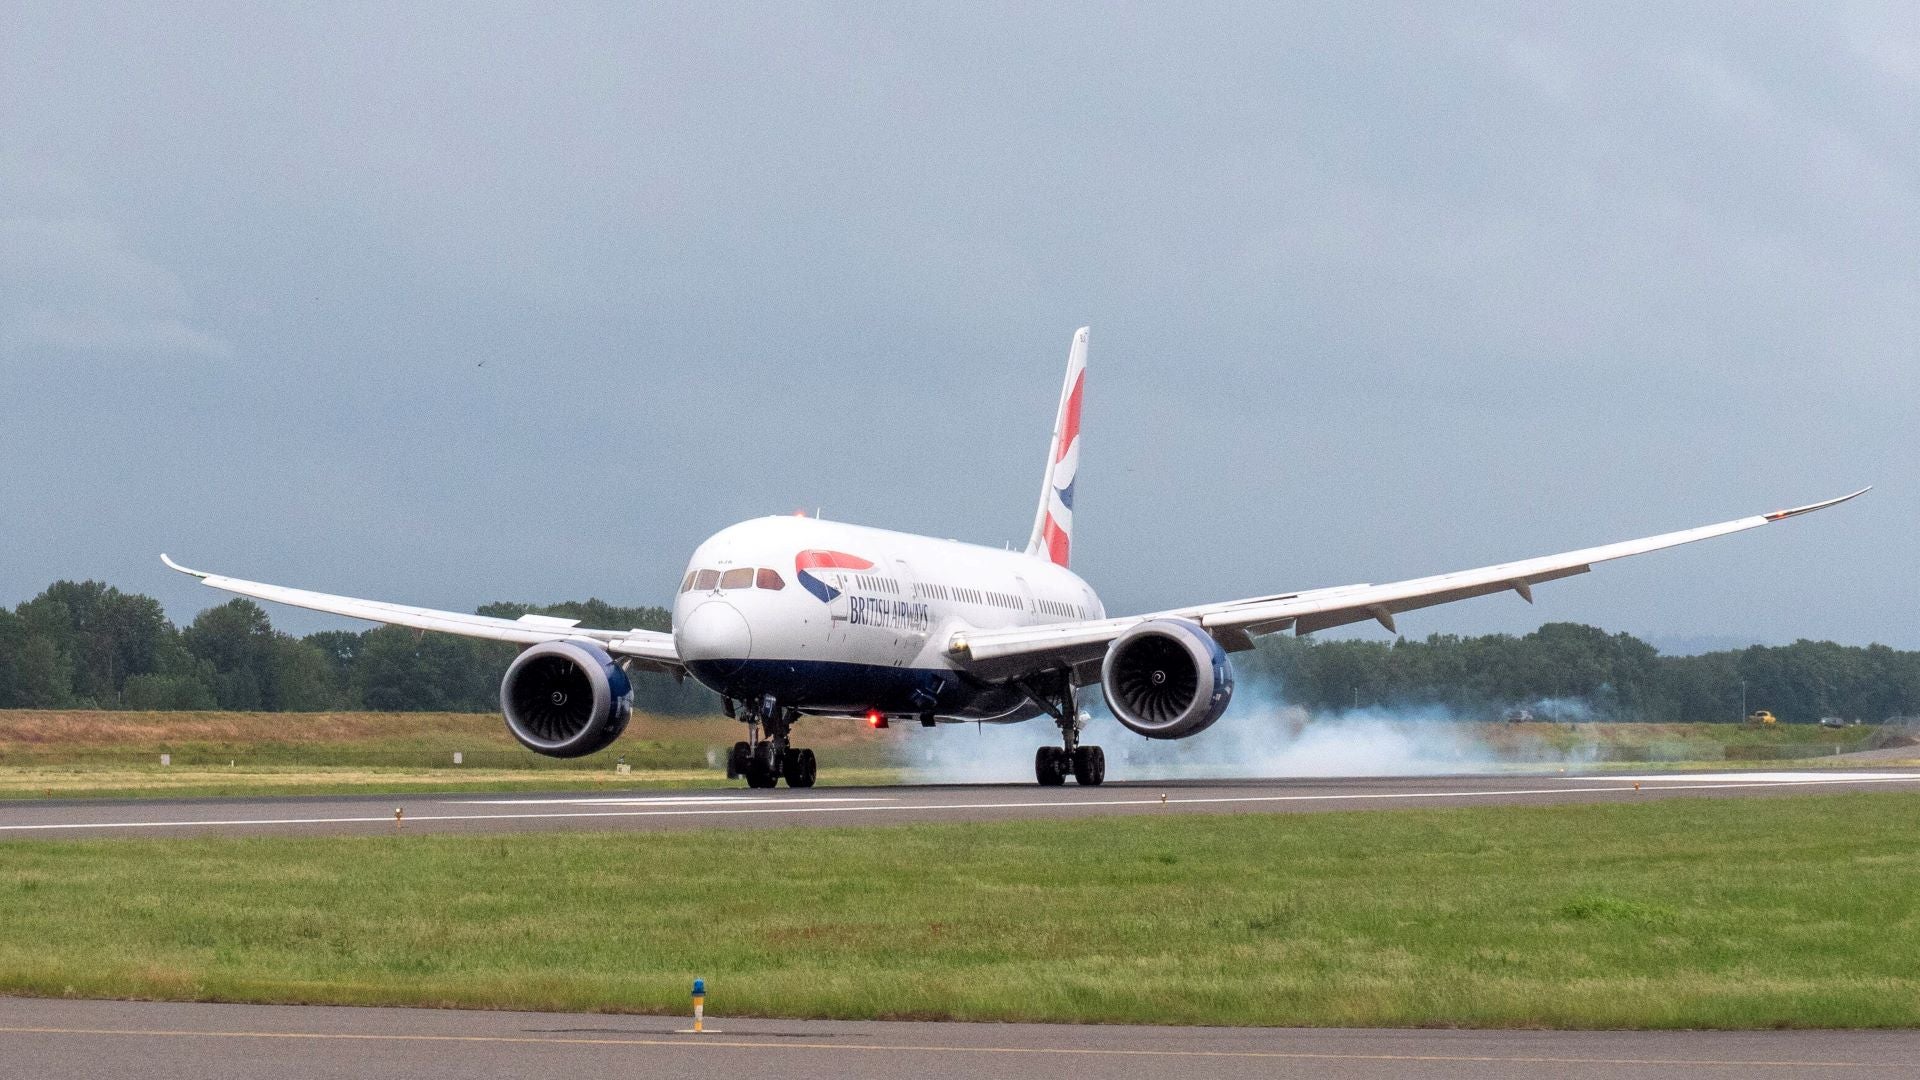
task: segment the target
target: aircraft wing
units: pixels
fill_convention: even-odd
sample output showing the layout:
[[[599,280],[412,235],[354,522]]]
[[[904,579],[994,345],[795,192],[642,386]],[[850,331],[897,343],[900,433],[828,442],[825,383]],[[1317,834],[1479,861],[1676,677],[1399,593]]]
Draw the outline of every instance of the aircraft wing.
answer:
[[[532,614],[510,619],[438,610],[315,592],[218,575],[184,567],[163,553],[161,558],[168,567],[201,580],[205,585],[244,596],[381,623],[524,645],[582,637],[596,641],[612,656],[630,659],[640,666],[676,674],[683,670],[671,634],[641,629],[618,630],[583,628],[574,620]]]
[[[967,631],[956,634],[948,647],[951,655],[986,678],[1049,667],[1067,667],[1075,670],[1075,681],[1083,686],[1097,679],[1097,664],[1110,640],[1142,620],[1177,617],[1200,623],[1229,651],[1252,648],[1252,636],[1292,628],[1297,634],[1373,619],[1393,633],[1396,613],[1509,590],[1532,602],[1532,585],[1587,572],[1594,564],[1748,530],[1836,505],[1870,490],[1866,488],[1835,499],[1711,525],[1553,555],[1385,584],[1360,584],[1259,597],[1100,621],[1047,624],[1002,631]]]

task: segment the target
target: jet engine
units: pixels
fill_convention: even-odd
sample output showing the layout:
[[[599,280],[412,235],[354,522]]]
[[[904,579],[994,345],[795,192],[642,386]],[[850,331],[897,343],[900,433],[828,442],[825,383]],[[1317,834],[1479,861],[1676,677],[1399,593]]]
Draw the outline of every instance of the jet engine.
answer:
[[[523,745],[540,754],[561,758],[581,757],[605,748],[623,733],[631,714],[632,692],[628,676],[599,645],[587,640],[546,641],[523,650],[507,670],[501,685],[501,705],[510,732]]]
[[[1232,670],[1224,650],[1201,626],[1185,619],[1155,619],[1131,627],[1110,644],[1102,666],[1102,689],[1112,713],[1127,729],[1154,739],[1176,739],[1194,735],[1212,725],[1225,711],[1233,690]]]

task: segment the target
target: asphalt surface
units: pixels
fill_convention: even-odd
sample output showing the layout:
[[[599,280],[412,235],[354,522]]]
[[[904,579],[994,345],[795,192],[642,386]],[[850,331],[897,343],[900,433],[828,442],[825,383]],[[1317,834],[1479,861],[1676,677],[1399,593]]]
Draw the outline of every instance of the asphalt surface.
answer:
[[[706,1034],[683,1033],[687,1018],[302,1006],[0,999],[0,1058],[10,1076],[38,1078],[280,1078],[549,1078],[730,1075],[823,1078],[1067,1077],[1142,1080],[1167,1077],[1506,1078],[1852,1077],[1920,1075],[1920,1032],[1563,1032],[1203,1028],[709,1019]]]
[[[710,827],[788,827],[1084,817],[1093,815],[1327,811],[1479,805],[1608,802],[1685,797],[1752,797],[1862,790],[1920,790],[1920,769],[1859,769],[1626,775],[1531,775],[1135,782],[1092,788],[1013,785],[787,789],[635,790],[629,794],[565,793],[356,795],[190,799],[40,801],[0,803],[0,839],[224,835],[371,835],[396,831],[469,832],[684,829]]]

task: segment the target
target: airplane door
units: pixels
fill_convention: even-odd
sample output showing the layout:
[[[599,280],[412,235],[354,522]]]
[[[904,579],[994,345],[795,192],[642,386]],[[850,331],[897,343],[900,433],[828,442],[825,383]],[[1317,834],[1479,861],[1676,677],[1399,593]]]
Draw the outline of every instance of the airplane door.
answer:
[[[896,633],[895,646],[908,662],[919,653],[927,638],[930,627],[929,609],[926,595],[911,567],[905,560],[895,558],[891,560],[899,588],[896,602],[898,609],[895,621]]]
[[[852,604],[850,593],[854,583],[854,574],[849,570],[835,569],[828,571],[815,571],[823,576],[835,593],[827,603],[829,616],[828,641],[830,645],[839,645],[847,640]]]
[[[1029,620],[1037,618],[1038,614],[1037,604],[1030,586],[1024,577],[1016,575],[1015,580],[1024,606],[1024,610]]]

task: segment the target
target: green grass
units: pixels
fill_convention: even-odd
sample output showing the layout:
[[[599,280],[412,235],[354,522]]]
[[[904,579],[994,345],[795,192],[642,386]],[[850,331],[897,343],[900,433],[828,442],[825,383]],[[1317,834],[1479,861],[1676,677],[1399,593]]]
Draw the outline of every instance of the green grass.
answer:
[[[758,831],[297,839],[35,841],[0,843],[0,991],[33,994],[653,1012],[682,1012],[692,977],[707,978],[715,1015],[1176,1023],[1696,1028],[1920,1026],[1920,793],[1876,793],[1749,800],[1282,815],[1133,817],[1075,821]]]
[[[263,795],[371,792],[474,792],[702,787],[723,784],[726,748],[744,735],[744,725],[718,717],[634,717],[625,736],[608,749],[579,759],[542,758],[515,743],[498,714],[131,712],[99,710],[0,710],[0,799],[46,798]],[[898,770],[891,767],[889,732],[871,732],[864,724],[807,721],[800,727],[808,745],[821,748],[833,765],[821,776],[824,784],[869,784],[897,782]],[[617,776],[616,764],[625,761],[633,772]],[[463,765],[453,765],[454,751],[463,754]]]
[[[498,714],[130,712],[101,710],[0,710],[0,800],[37,798],[276,795],[372,792],[484,792],[696,787],[724,783],[724,752],[744,732],[741,724],[723,719],[636,716],[626,735],[607,750],[580,759],[544,759],[513,742]],[[1742,767],[1795,759],[1817,766],[1837,750],[1862,749],[1877,729],[1828,730],[1805,724],[1762,729],[1730,724],[1488,724],[1461,724],[1462,732],[1517,769],[1569,762],[1577,769]],[[821,753],[823,785],[897,783],[904,773],[893,755],[912,732],[870,730],[861,723],[809,719],[801,724],[800,740]],[[634,771],[617,777],[614,765],[623,759]],[[453,752],[463,752],[464,765],[452,765]],[[171,766],[158,764],[162,753],[171,755]]]
[[[613,795],[628,791],[681,790],[741,786],[741,781],[727,781],[723,769],[637,769],[628,775],[615,774],[611,765],[592,771],[584,770],[475,768],[471,766],[426,768],[306,766],[228,766],[224,763],[176,766],[47,766],[0,768],[0,802],[28,799],[169,798],[288,796],[387,793],[396,795],[430,793],[596,792]],[[900,770],[868,767],[836,767],[818,777],[820,787],[878,786],[900,783]]]
[[[1780,724],[1765,728],[1737,723],[1537,723],[1475,725],[1474,734],[1496,754],[1515,761],[1544,760],[1594,764],[1617,763],[1765,763],[1823,757],[1868,748],[1878,728],[1870,724],[1832,730],[1813,724]]]

